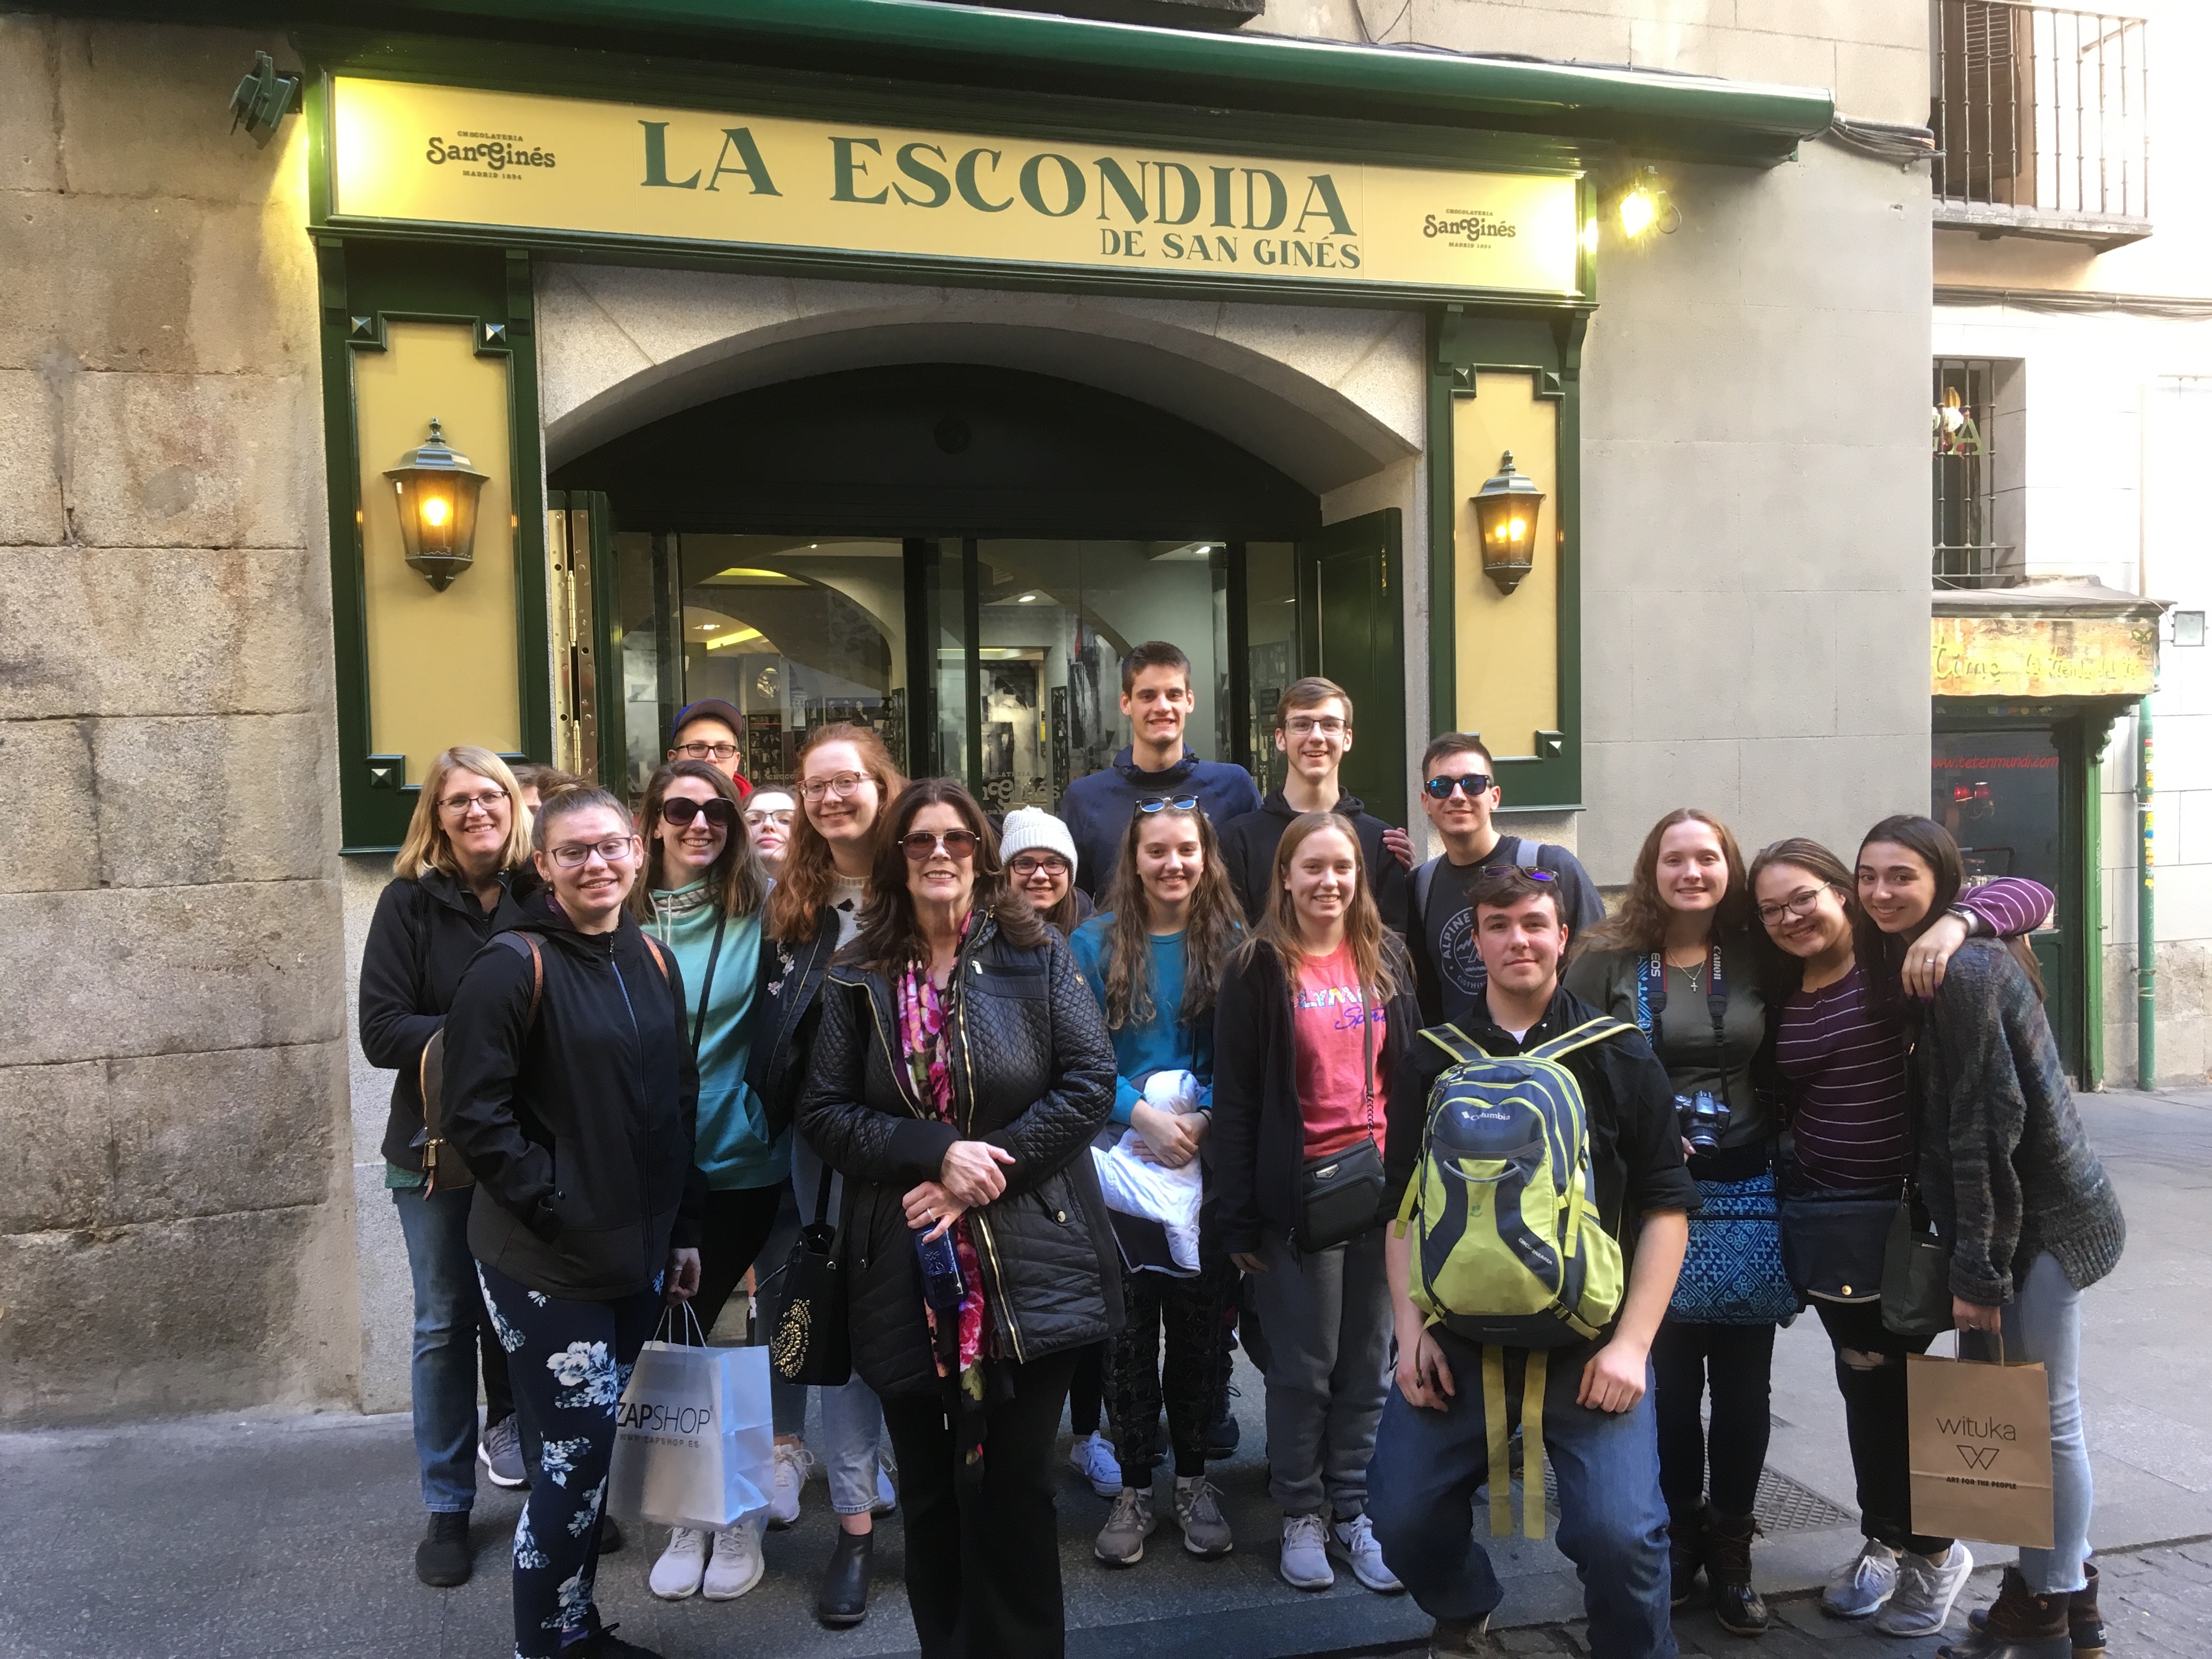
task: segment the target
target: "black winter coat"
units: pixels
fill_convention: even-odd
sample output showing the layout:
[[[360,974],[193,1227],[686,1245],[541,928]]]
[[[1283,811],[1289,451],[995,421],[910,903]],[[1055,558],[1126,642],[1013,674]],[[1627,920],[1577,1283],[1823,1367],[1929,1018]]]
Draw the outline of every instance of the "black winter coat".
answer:
[[[1270,791],[1256,811],[1244,813],[1218,828],[1224,865],[1249,921],[1257,925],[1261,909],[1273,899],[1273,861],[1287,826],[1301,815],[1279,790]],[[1362,799],[1344,793],[1331,810],[1351,822],[1359,842],[1370,886],[1386,927],[1403,935],[1410,908],[1410,873],[1382,844],[1382,834],[1392,826],[1365,811]]]
[[[820,1017],[819,993],[837,946],[839,930],[836,915],[824,908],[813,939],[787,945],[763,934],[758,981],[761,990],[745,1081],[763,1103],[770,1133],[779,1134],[793,1123],[807,1073],[807,1062]]]
[[[1219,1242],[1201,1241],[1207,1252],[1258,1253],[1263,1231],[1288,1236],[1296,1246],[1303,1223],[1305,1132],[1297,1081],[1296,1032],[1290,981],[1282,957],[1268,944],[1257,942],[1232,963],[1217,995],[1212,1141]],[[1386,1129],[1391,1084],[1422,1021],[1407,955],[1395,935],[1385,932],[1382,943],[1399,988],[1388,1005],[1384,1041],[1375,1055],[1379,1090],[1377,1130]]]
[[[538,940],[544,981],[535,1018],[529,1012],[534,972],[531,956],[502,941],[486,945],[465,972],[447,1020],[443,1076],[448,1134],[477,1178],[468,1230],[472,1255],[532,1290],[565,1297],[602,1301],[644,1292],[664,1268],[671,1248],[696,1246],[705,1178],[694,1166],[697,1089],[680,968],[663,948],[665,975],[644,935],[627,914],[611,933],[582,934],[544,900],[511,933]]]
[[[423,1124],[419,1067],[424,1048],[444,1023],[464,971],[488,939],[526,919],[525,905],[541,885],[534,869],[526,865],[500,878],[502,891],[494,910],[487,913],[469,887],[452,875],[434,870],[419,878],[395,878],[382,891],[369,928],[360,972],[358,1030],[363,1054],[372,1066],[397,1070],[381,1152],[389,1164],[420,1173]]]
[[[902,1210],[905,1193],[939,1175],[945,1153],[957,1139],[981,1139],[1012,1153],[1002,1197],[969,1217],[1000,1352],[1023,1363],[1103,1340],[1122,1322],[1118,1258],[1088,1146],[1109,1117],[1115,1096],[1115,1057],[1099,1010],[1057,933],[1033,949],[1012,945],[988,918],[976,925],[957,959],[950,1022],[957,1127],[944,1124],[915,1092],[898,1043],[895,990],[884,974],[844,964],[830,970],[798,1118],[800,1134],[845,1179],[836,1249],[845,1276],[854,1369],[884,1396],[933,1392],[939,1387],[925,1321],[919,1268]]]

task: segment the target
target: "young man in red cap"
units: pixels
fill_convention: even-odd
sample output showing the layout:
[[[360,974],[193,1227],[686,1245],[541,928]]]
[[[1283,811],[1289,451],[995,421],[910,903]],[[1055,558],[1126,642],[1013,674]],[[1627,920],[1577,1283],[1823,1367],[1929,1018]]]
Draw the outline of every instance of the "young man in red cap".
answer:
[[[729,777],[741,797],[750,793],[753,786],[738,770],[742,752],[743,719],[738,709],[726,700],[709,698],[691,702],[677,714],[667,760],[690,759],[706,761]]]

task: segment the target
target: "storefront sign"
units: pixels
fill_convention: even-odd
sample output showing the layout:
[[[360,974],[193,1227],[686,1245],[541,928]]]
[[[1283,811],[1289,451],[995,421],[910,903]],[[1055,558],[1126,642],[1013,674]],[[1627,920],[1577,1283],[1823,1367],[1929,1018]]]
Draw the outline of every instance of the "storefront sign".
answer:
[[[331,94],[333,219],[469,227],[848,256],[855,259],[1068,268],[1328,288],[1577,294],[1579,232],[1574,179],[1265,158],[1094,142],[1017,139],[902,126],[684,110],[338,76]]]
[[[2091,617],[1938,617],[1932,619],[1931,695],[1942,696],[2142,696],[2154,689],[2158,633],[2154,621]]]

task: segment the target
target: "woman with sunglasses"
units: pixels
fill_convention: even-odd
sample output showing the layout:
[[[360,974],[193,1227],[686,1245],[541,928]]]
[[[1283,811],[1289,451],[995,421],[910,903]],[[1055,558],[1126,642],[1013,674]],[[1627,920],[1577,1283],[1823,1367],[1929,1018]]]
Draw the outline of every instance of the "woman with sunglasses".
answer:
[[[1872,996],[1856,944],[1866,927],[1851,872],[1821,844],[1800,837],[1771,844],[1751,864],[1750,884],[1767,954],[1764,994],[1772,1014],[1774,1054],[1793,1143],[1783,1224],[1790,1231],[1790,1205],[1816,1205],[1824,1195],[1887,1200],[1863,1206],[1878,1232],[1844,1247],[1853,1259],[1878,1258],[1887,1216],[1912,1168],[1903,1006]],[[1932,1340],[1892,1334],[1883,1323],[1878,1286],[1844,1297],[1841,1286],[1808,1296],[1831,1340],[1856,1477],[1864,1545],[1823,1593],[1822,1610],[1838,1619],[1874,1618],[1878,1631],[1898,1637],[1927,1636],[1941,1630],[1972,1566],[1970,1553],[1953,1540],[1916,1533],[1911,1526],[1905,1359]],[[2039,884],[2008,878],[1964,893],[1919,939],[1902,973],[1904,994],[1924,1000],[1940,988],[1961,933],[2013,937],[2032,930],[2049,914],[2053,896]],[[1799,1260],[1792,1271],[1818,1285],[1835,1278],[1835,1261]]]
[[[465,1237],[471,1196],[466,1184],[438,1185],[424,1171],[425,1131],[420,1076],[423,1050],[445,1022],[464,971],[487,939],[524,919],[523,902],[540,884],[530,860],[530,819],[514,778],[501,758],[482,748],[462,745],[438,754],[422,781],[408,830],[370,924],[361,968],[358,1032],[370,1065],[396,1071],[381,1152],[408,1255],[413,1292],[412,1413],[427,1529],[415,1555],[421,1582],[442,1588],[465,1583],[473,1567],[467,1534],[480,1455],[497,1485],[519,1487],[526,1480],[507,1366],[485,1319]],[[484,1432],[479,1440],[476,1401],[480,1360],[486,1407]]]
[[[765,1110],[744,1080],[757,1011],[765,880],[740,826],[741,799],[726,775],[707,761],[681,760],[660,767],[648,785],[643,805],[644,872],[631,896],[632,914],[679,963],[689,997],[689,1046],[700,1078],[695,1163],[706,1181],[700,1236],[701,1282],[694,1309],[701,1326],[709,1332],[746,1271],[761,1256],[781,1206],[789,1173],[789,1130],[770,1128]],[[711,1533],[678,1527],[649,1573],[653,1594],[672,1601],[702,1592],[710,1600],[732,1600],[752,1589],[763,1574],[757,1518]],[[772,1389],[777,1444],[796,1449],[805,1421],[805,1390],[779,1382]]]
[[[467,1233],[487,1310],[542,1447],[527,1504],[514,1540],[515,1654],[534,1659],[651,1659],[602,1627],[592,1595],[606,1480],[626,1376],[667,1304],[687,1300],[699,1284],[698,1227],[706,1182],[694,1162],[697,1075],[691,1059],[690,1014],[681,965],[637,927],[626,905],[644,850],[626,806],[607,791],[586,787],[556,794],[543,804],[533,827],[536,864],[551,890],[530,904],[526,919],[480,949],[463,975],[445,1029],[446,1133],[476,1177]]]
[[[2049,1389],[2054,1525],[2051,1547],[2022,1547],[1992,1607],[1975,1615],[1968,1638],[1944,1650],[1950,1659],[2012,1659],[2104,1646],[2088,1538],[2094,1492],[2084,1436],[2080,1386],[2081,1293],[2113,1270],[2124,1247],[2125,1224],[2115,1193],[2084,1132],[2043,1006],[2041,978],[2025,945],[1975,944],[1962,951],[1924,1008],[1908,1003],[1904,971],[1960,892],[1963,861],[1953,836],[1927,817],[1897,815],[1874,826],[1857,854],[1858,947],[1871,969],[1871,996],[1878,1006],[1900,1009],[1917,1035],[1908,1057],[1918,1122],[1917,1182],[1939,1234],[1950,1248],[1950,1316],[1961,1334],[1979,1334],[1984,1357],[2043,1364]]]
[[[792,1123],[810,1066],[821,1014],[820,992],[833,955],[856,937],[869,895],[878,819],[907,784],[879,736],[866,726],[836,722],[813,729],[800,745],[796,763],[798,811],[768,904],[761,969],[762,996],[746,1079],[777,1130]],[[874,1516],[890,1512],[896,1498],[880,1404],[865,1380],[857,1374],[843,1385],[817,1389],[821,1415],[820,1455],[839,1528],[817,1595],[817,1614],[832,1628],[858,1625],[866,1616],[872,1573]],[[841,1185],[800,1132],[791,1142],[793,1185],[799,1220],[835,1219],[842,1200]],[[810,1458],[801,1447],[781,1444],[769,1523],[774,1528],[794,1522]]]
[[[1202,1164],[1211,1117],[1214,1002],[1220,979],[1243,933],[1242,906],[1230,882],[1212,824],[1194,799],[1139,803],[1121,844],[1106,910],[1076,931],[1075,961],[1105,1013],[1117,1063],[1114,1123],[1134,1133],[1139,1157],[1171,1170]],[[1213,1407],[1231,1369],[1227,1317],[1237,1288],[1237,1271],[1218,1248],[1206,1252],[1202,1198],[1199,1260],[1152,1265],[1124,1277],[1128,1322],[1107,1346],[1119,1493],[1093,1547],[1097,1559],[1115,1566],[1136,1565],[1156,1524],[1152,1485],[1157,1428],[1164,1399],[1174,1463],[1173,1512],[1187,1552],[1208,1559],[1230,1553],[1234,1540],[1206,1469]]]
[[[799,1118],[800,1132],[846,1179],[836,1247],[846,1283],[853,1364],[881,1396],[902,1473],[906,1589],[922,1653],[929,1659],[1055,1659],[1066,1650],[1051,1453],[1078,1349],[1103,1341],[1121,1322],[1120,1275],[1088,1144],[1112,1112],[1115,1057],[1067,944],[1007,887],[994,836],[974,798],[957,782],[935,778],[908,786],[888,814],[860,935],[831,971]]]
[[[767,874],[772,878],[778,874],[797,815],[796,796],[778,785],[758,786],[744,799],[742,819],[756,854]]]
[[[1271,1495],[1283,1512],[1279,1575],[1296,1589],[1325,1591],[1335,1582],[1329,1558],[1345,1560],[1363,1585],[1384,1594],[1403,1589],[1385,1563],[1366,1515],[1367,1474],[1385,1396],[1393,1317],[1379,1209],[1390,1079],[1422,1021],[1404,944],[1381,922],[1354,826],[1333,812],[1306,812],[1287,826],[1275,852],[1271,903],[1226,971],[1217,997],[1213,1145],[1220,1248],[1251,1278],[1246,1288],[1267,1336],[1266,1405]],[[1342,1212],[1359,1185],[1349,1181],[1335,1201],[1309,1182],[1371,1170],[1372,1190]]]

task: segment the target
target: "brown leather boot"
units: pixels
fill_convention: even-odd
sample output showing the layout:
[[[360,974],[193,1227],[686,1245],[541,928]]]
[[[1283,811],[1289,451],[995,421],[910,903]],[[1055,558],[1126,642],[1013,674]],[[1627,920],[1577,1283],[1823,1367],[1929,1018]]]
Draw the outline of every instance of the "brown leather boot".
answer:
[[[2015,1566],[2005,1568],[1999,1595],[1977,1624],[1970,1619],[1970,1633],[1965,1640],[1939,1650],[1939,1659],[2072,1659],[2068,1614],[2071,1597],[2064,1593],[2040,1596],[2030,1590]]]
[[[1737,1636],[1755,1637],[1765,1633],[1770,1623],[1767,1607],[1752,1583],[1751,1541],[1759,1530],[1753,1516],[1728,1517],[1709,1509],[1707,1513],[1705,1565],[1715,1617],[1724,1629]]]
[[[2084,1562],[2085,1589],[2072,1593],[2068,1600],[2067,1619],[2072,1659],[2105,1659],[2106,1646],[2105,1628],[2098,1607],[2099,1571],[2094,1562]],[[1969,1615],[1970,1629],[1978,1633],[1984,1628],[1989,1617],[1989,1609],[1974,1609]]]

